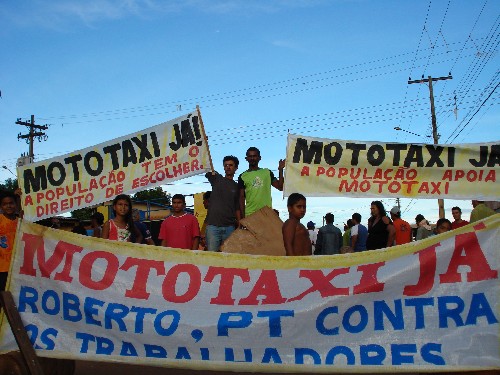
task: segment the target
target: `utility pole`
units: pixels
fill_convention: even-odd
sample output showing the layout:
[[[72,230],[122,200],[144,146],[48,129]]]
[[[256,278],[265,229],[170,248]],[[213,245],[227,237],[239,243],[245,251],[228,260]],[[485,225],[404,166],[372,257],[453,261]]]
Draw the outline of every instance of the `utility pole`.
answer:
[[[445,77],[432,78],[430,75],[427,79],[423,78],[419,80],[409,80],[407,84],[422,83],[429,83],[430,103],[431,113],[432,129],[434,144],[438,144],[439,138],[437,131],[437,123],[435,111],[434,99],[432,82],[434,81],[447,80],[453,78],[450,72],[449,75]],[[440,219],[445,217],[444,206],[444,199],[438,199],[439,215]]]
[[[47,135],[41,131],[35,131],[35,129],[42,130],[47,130],[49,126],[45,125],[36,125],[34,115],[31,115],[31,122],[23,121],[19,118],[17,119],[16,124],[29,127],[29,134],[24,134],[18,133],[18,139],[26,139],[26,141],[29,145],[29,154],[30,162],[34,162],[34,145],[33,147],[34,139],[37,137],[40,142],[47,139]]]

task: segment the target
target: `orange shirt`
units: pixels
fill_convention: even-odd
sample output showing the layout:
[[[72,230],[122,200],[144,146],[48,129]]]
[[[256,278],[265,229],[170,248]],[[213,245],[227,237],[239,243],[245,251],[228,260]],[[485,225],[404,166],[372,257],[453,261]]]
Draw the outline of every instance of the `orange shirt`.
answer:
[[[4,214],[0,214],[0,272],[7,272],[9,271],[11,259],[16,233],[18,219],[12,220],[8,219]]]
[[[396,231],[395,237],[396,245],[400,245],[405,244],[411,242],[411,234],[412,232],[410,224],[400,218],[399,218],[393,221],[393,223]]]

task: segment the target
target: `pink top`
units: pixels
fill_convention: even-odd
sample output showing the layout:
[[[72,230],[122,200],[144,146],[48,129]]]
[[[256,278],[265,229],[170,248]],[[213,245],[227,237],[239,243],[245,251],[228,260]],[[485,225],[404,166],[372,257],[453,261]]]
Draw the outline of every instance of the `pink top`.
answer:
[[[109,219],[110,226],[108,239],[118,241],[126,242],[130,241],[131,233],[128,228],[127,224],[126,228],[119,228],[115,223],[113,219],[111,219],[110,221]]]

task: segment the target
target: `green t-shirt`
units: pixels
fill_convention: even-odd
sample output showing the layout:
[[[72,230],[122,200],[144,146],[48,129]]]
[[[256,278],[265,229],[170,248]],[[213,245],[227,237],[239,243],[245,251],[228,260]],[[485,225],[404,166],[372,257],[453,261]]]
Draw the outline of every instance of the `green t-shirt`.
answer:
[[[248,170],[244,172],[239,176],[238,181],[239,188],[245,190],[245,216],[248,216],[265,206],[272,207],[271,188],[272,181],[276,181],[274,174],[267,168],[260,169],[254,170]]]

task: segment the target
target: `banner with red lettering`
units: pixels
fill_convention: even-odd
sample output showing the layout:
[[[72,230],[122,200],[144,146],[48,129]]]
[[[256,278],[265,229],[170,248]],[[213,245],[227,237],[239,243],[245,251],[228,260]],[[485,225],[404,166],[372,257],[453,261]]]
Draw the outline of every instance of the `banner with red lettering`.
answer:
[[[495,178],[500,172],[500,142],[490,143],[450,145],[415,144],[352,141],[317,138],[288,134],[284,195],[288,197],[291,193],[300,192],[307,196],[328,196],[381,197],[433,199],[443,198],[458,199],[500,200],[500,182]]]
[[[500,369],[499,310],[499,240],[500,214],[479,222],[417,242],[393,248],[333,256],[277,257],[191,251],[117,242],[87,237],[24,222],[20,225],[9,286],[28,333],[40,356],[122,362],[198,369],[264,372],[342,372],[447,371]],[[17,349],[6,319],[0,331],[0,351]]]
[[[204,137],[198,110],[188,114],[152,127],[91,147],[54,158],[26,165],[18,168],[19,187],[23,190],[22,199],[25,219],[31,221],[39,220],[81,208],[93,206],[113,199],[117,195],[124,193],[129,194],[191,176],[204,173],[210,169],[208,147]]]

